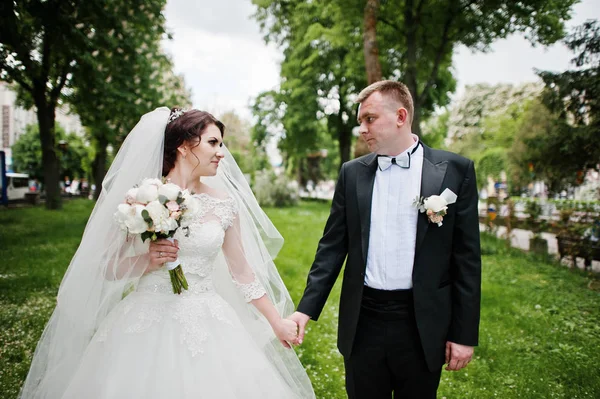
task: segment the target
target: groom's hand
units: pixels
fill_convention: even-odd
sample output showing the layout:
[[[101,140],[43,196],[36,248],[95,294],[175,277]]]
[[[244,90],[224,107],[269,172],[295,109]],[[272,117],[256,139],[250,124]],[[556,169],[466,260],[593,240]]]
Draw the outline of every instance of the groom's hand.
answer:
[[[462,345],[448,341],[447,341],[446,345],[445,360],[447,364],[446,370],[451,371],[458,371],[467,366],[467,365],[471,360],[473,355],[474,347]]]
[[[298,325],[299,332],[298,330],[298,335],[296,339],[293,343],[296,345],[302,344],[304,338],[306,326],[311,317],[301,312],[295,312],[286,318],[293,321]]]

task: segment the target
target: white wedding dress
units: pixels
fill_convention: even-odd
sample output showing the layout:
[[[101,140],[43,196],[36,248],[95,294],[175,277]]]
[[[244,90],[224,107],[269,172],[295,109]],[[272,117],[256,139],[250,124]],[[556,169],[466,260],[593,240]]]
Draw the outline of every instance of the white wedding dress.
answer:
[[[249,333],[235,311],[215,290],[212,276],[216,266],[227,267],[225,263],[216,261],[224,243],[227,229],[233,225],[237,210],[234,199],[218,199],[205,194],[196,195],[201,210],[189,228],[188,237],[179,229],[175,237],[179,242],[179,257],[189,285],[189,290],[179,295],[173,293],[168,272],[165,268],[144,275],[135,290],[124,298],[104,320],[93,337],[75,374],[69,384],[63,398],[104,398],[108,399],[157,398],[244,398],[277,399],[298,397]],[[230,266],[232,278],[246,302],[264,295],[265,291],[257,279],[248,283],[238,283],[234,269]]]

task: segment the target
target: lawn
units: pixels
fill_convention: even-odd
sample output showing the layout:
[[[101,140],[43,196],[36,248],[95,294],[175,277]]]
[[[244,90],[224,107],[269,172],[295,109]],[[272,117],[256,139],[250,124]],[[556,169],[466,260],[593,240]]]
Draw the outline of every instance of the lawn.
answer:
[[[476,350],[474,361],[463,371],[455,373],[443,372],[438,398],[600,398],[600,292],[588,290],[589,276],[572,272],[549,261],[533,257],[516,250],[506,250],[502,243],[484,235],[482,243],[483,257],[482,315],[480,345]],[[51,212],[40,208],[0,209],[0,347],[0,398],[15,398],[27,371],[35,345],[54,306],[56,291],[70,259],[76,248],[92,206],[87,200],[67,201],[64,212]],[[310,202],[295,208],[266,210],[286,239],[286,244],[276,262],[294,300],[298,300],[328,213],[328,204]],[[336,348],[337,305],[340,285],[336,284],[320,320],[311,324],[303,345],[297,351],[307,369],[319,398],[344,398],[342,359]]]

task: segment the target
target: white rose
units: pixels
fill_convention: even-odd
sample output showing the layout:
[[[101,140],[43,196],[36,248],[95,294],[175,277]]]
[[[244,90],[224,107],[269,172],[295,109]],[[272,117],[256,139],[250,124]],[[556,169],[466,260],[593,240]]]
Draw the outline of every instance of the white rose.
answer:
[[[135,215],[135,209],[128,204],[124,203],[117,206],[117,211],[114,215],[116,221],[121,229],[125,230],[128,229],[127,222],[131,217]]]
[[[167,218],[164,224],[167,229],[167,231],[171,231],[177,229],[179,226],[177,220],[174,219],[170,217],[168,218]]]
[[[199,212],[200,208],[198,200],[190,194],[188,190],[184,190],[182,193],[183,200],[182,206],[184,206],[185,210],[182,214],[181,221],[180,219],[181,226],[186,227],[190,225],[193,220],[195,215]]]
[[[180,187],[172,183],[168,183],[159,187],[158,192],[159,195],[163,195],[164,196],[170,201],[175,201],[177,198],[181,190]]]
[[[447,209],[447,201],[442,197],[437,195],[433,195],[425,199],[423,204],[425,208],[425,209],[430,210],[429,209],[436,213]]]
[[[130,208],[132,208],[132,212],[126,222],[127,228],[131,234],[139,234],[143,233],[147,231],[149,227],[147,223],[142,216],[142,211],[146,208],[139,204],[135,204]]]
[[[137,194],[139,189],[136,187],[129,190],[128,190],[125,197],[126,197],[126,201],[128,204],[132,204],[136,202],[137,202]]]
[[[142,184],[138,189],[136,199],[137,197],[137,202],[142,203],[140,204],[145,204],[149,203],[158,199],[158,186],[151,184]]]
[[[145,178],[141,183],[141,185],[153,185],[159,187],[163,185],[162,181],[160,179],[154,178]]]
[[[169,213],[168,209],[157,200],[151,202],[146,205],[146,210],[148,211],[149,215],[153,222],[155,229],[159,225],[165,220],[169,217]]]

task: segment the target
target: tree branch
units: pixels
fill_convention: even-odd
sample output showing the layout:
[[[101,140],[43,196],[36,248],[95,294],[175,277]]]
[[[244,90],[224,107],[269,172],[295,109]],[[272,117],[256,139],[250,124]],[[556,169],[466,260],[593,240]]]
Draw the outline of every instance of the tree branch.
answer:
[[[415,15],[415,19],[416,19],[418,23],[420,20],[421,13],[424,3],[426,3],[427,0],[420,0],[417,6],[417,9]]]
[[[61,73],[58,77],[57,80],[57,84],[52,90],[50,94],[50,98],[53,104],[57,103],[59,97],[65,85],[67,80],[68,70],[68,64],[69,66],[68,62],[62,69]]]
[[[378,20],[383,23],[393,28],[399,32],[402,32],[402,28],[398,25],[395,24],[388,20],[384,18],[379,14],[377,17]]]
[[[433,67],[431,73],[423,90],[419,96],[418,100],[421,107],[424,103],[428,93],[436,79],[439,69],[440,64],[450,38],[449,34],[451,26],[455,16],[455,14],[451,9],[448,13],[448,16],[444,24],[441,42],[437,50]]]
[[[31,93],[33,93],[33,87],[23,79],[21,72],[14,68],[9,66],[4,62],[0,62],[0,69],[5,70],[10,79],[7,80],[13,80],[17,82],[22,88]]]

